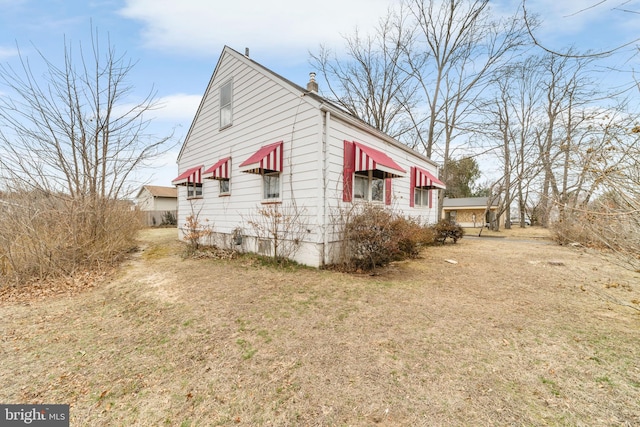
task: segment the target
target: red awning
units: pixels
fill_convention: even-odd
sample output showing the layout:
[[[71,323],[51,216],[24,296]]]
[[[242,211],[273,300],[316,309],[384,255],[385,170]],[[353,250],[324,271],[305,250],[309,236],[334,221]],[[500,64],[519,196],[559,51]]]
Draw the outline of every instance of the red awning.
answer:
[[[355,172],[374,170],[379,170],[385,173],[387,177],[402,177],[407,172],[403,169],[386,154],[382,152],[354,141],[355,153]]]
[[[429,172],[416,166],[415,187],[426,189],[446,189],[445,184]]]
[[[251,156],[240,165],[240,171],[259,174],[273,172],[282,172],[283,158],[283,141],[261,147],[256,153]]]
[[[230,175],[230,161],[231,157],[227,157],[220,160],[208,169],[203,172],[202,177],[212,179],[229,179]]]
[[[188,185],[193,183],[200,184],[202,183],[201,179],[201,175],[203,166],[199,166],[188,169],[172,181],[172,185]]]

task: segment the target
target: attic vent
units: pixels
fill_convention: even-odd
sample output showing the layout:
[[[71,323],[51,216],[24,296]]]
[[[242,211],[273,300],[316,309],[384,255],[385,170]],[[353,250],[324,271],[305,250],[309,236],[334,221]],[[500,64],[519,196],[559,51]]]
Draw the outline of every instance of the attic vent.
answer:
[[[245,56],[248,57],[249,57],[249,49],[247,46],[245,49]]]
[[[314,72],[309,73],[310,79],[307,85],[307,89],[309,92],[316,93],[318,92],[318,84],[315,79],[316,75],[316,73]]]

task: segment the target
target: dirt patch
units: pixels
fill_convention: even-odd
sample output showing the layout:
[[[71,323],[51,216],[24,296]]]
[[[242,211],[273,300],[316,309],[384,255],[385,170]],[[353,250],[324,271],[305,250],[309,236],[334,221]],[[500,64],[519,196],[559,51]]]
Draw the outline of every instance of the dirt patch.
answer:
[[[597,253],[581,248],[559,247],[540,237],[503,232],[501,239],[464,237],[459,243],[426,249],[418,260],[395,263],[375,276],[296,268],[285,271],[264,266],[249,256],[227,261],[212,259],[185,259],[174,229],[147,230],[141,237],[144,248],[118,274],[81,294],[0,304],[1,325],[0,401],[11,403],[71,403],[71,425],[461,425],[640,425],[640,365],[637,356],[640,339],[640,276],[604,261]]]

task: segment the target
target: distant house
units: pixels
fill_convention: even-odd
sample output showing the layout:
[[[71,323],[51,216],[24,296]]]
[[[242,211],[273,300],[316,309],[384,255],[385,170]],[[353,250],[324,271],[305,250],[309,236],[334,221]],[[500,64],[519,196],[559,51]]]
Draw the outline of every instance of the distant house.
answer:
[[[169,187],[145,185],[139,191],[136,197],[137,206],[139,210],[145,212],[145,221],[147,226],[159,225],[163,222],[163,218],[167,212],[171,212],[177,218],[177,191],[175,187]]]
[[[251,227],[251,215],[266,208],[294,206],[305,212],[299,220],[304,221],[304,236],[294,239],[299,248],[294,257],[296,261],[313,267],[332,263],[340,237],[335,231],[336,215],[342,209],[350,209],[364,203],[372,203],[414,218],[422,223],[433,223],[437,221],[438,190],[446,187],[439,179],[436,163],[355,117],[319,94],[314,72],[305,89],[225,45],[178,157],[179,175],[171,182],[178,187],[178,226],[185,224],[188,216],[198,215],[198,221],[212,227],[217,241],[241,250],[269,254],[274,242],[258,235]]]
[[[496,213],[498,208],[497,204],[492,204],[487,212],[488,197],[452,198],[444,198],[443,205],[442,218],[455,222],[464,227],[481,227],[496,220]]]

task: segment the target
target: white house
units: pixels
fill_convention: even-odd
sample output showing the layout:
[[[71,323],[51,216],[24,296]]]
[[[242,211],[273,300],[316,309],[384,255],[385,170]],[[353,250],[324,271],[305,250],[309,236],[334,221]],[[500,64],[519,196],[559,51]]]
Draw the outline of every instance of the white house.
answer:
[[[306,232],[299,242],[299,249],[293,259],[306,265],[319,266],[332,263],[337,236],[334,232],[335,213],[366,201],[379,204],[426,223],[437,221],[437,189],[445,187],[438,179],[437,165],[427,158],[356,118],[318,94],[313,72],[306,89],[291,82],[229,47],[224,47],[178,157],[179,176],[171,182],[178,187],[178,225],[183,228],[188,216],[192,215],[212,229],[224,245],[242,245],[241,249],[255,252],[268,251],[269,246],[259,242],[248,221],[260,208],[272,206],[294,206],[301,212]],[[186,230],[180,229],[182,239]]]
[[[138,209],[146,213],[145,221],[147,225],[158,225],[162,223],[163,217],[168,211],[175,215],[177,214],[177,192],[175,187],[144,185],[140,189],[136,196],[136,202]]]

